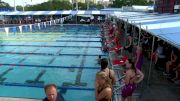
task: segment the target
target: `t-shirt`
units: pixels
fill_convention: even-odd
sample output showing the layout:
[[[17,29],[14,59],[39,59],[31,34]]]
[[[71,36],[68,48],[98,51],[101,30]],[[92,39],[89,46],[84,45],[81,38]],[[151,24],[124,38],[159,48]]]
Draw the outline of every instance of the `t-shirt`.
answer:
[[[63,96],[61,95],[63,94],[58,93],[56,101],[65,101]],[[42,100],[43,101],[49,101],[47,98],[47,97]]]

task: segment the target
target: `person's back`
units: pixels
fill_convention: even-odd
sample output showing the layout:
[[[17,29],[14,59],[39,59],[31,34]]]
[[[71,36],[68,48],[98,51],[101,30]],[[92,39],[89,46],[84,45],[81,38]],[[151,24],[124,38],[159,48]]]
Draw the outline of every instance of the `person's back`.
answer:
[[[108,76],[107,76],[105,72],[100,71],[100,73],[99,71],[96,75],[96,79],[95,83],[96,81],[95,86],[95,96],[98,101],[110,101],[110,100],[112,96],[112,88],[111,81]]]
[[[116,82],[115,73],[112,69],[110,69],[107,67],[108,66],[108,62],[106,58],[101,59],[101,63],[100,61],[101,65],[101,71],[105,72],[108,77],[112,80],[112,84],[113,86]]]

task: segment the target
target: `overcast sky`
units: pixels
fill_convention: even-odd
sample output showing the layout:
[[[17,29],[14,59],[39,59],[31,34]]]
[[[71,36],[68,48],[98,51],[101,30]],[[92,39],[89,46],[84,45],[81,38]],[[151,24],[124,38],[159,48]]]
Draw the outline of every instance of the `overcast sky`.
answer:
[[[12,6],[14,6],[14,1],[15,1],[15,4],[18,5],[22,5],[22,7],[24,2],[24,5],[29,4],[31,5],[41,3],[49,0],[3,0],[1,0],[8,3]]]
[[[3,0],[1,0],[8,3],[12,6],[14,6],[14,1],[15,1],[15,4],[18,5],[22,5],[23,7],[23,3],[24,1],[24,5],[29,4],[31,5],[41,3],[49,0]],[[103,1],[107,1],[109,0],[105,0]],[[96,0],[98,1],[100,0]]]

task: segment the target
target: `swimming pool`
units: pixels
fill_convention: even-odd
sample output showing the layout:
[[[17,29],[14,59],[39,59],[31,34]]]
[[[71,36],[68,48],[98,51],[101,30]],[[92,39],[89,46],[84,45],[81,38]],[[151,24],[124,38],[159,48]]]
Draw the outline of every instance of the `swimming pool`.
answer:
[[[11,97],[17,97],[39,99],[43,99],[45,96],[43,89],[44,85],[50,83],[55,83],[58,87],[63,95],[66,101],[95,101],[94,92],[94,85],[95,75],[98,70],[99,72],[99,66],[96,61],[99,55],[106,56],[101,50],[100,35],[99,37],[100,30],[98,26],[76,25],[71,25],[59,26],[47,26],[40,29],[33,27],[33,32],[29,32],[28,28],[24,28],[25,31],[23,33],[19,33],[17,28],[17,32],[12,32],[11,28],[9,35],[4,34],[0,34],[0,89],[0,96]]]

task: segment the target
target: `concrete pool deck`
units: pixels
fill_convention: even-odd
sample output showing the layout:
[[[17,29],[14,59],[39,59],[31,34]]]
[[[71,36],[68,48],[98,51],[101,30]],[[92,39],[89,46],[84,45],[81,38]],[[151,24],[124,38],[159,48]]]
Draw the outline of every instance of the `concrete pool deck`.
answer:
[[[0,101],[41,101],[43,100],[31,99],[19,98],[12,98],[4,97],[0,97]]]

